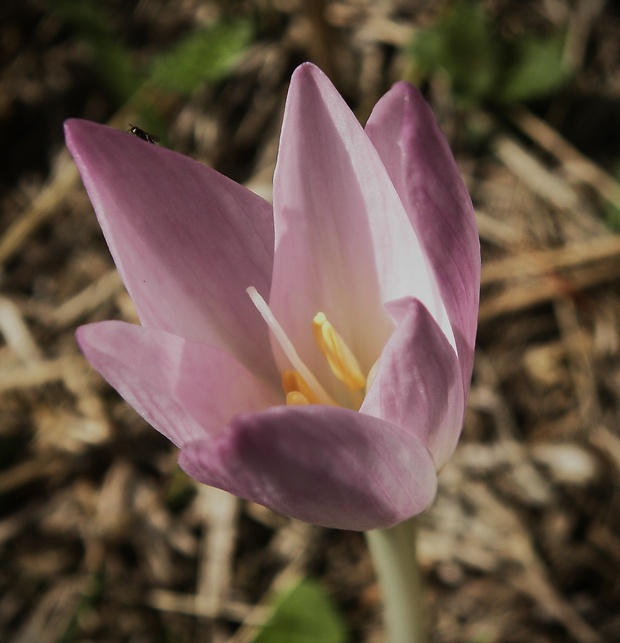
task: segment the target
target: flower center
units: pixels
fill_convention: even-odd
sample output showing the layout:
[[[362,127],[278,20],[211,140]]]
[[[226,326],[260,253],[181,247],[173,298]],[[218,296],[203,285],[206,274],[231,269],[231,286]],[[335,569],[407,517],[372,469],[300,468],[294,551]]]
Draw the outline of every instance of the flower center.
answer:
[[[295,405],[318,404],[337,405],[303,361],[263,298],[253,286],[246,290],[252,301],[269,327],[273,335],[293,368],[284,371],[282,375],[282,385],[286,398],[287,405]],[[315,341],[335,377],[345,385],[350,394],[350,405],[357,410],[362,403],[367,381],[353,352],[342,337],[327,319],[324,313],[318,312],[311,321]]]

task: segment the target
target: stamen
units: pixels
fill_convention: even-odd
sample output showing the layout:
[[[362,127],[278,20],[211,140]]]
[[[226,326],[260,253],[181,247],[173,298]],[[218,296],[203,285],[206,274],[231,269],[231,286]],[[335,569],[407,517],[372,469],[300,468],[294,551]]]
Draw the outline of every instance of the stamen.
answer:
[[[321,403],[305,381],[297,371],[287,370],[282,373],[282,386],[284,391],[287,395],[290,393],[297,392],[303,395],[307,402],[313,404],[317,404]]]
[[[310,401],[301,393],[298,391],[293,391],[286,394],[286,406],[306,405],[310,405]]]
[[[327,320],[324,313],[318,312],[313,319],[313,329],[316,343],[327,360],[334,375],[352,391],[362,390],[366,385],[366,379],[356,358],[342,337]]]
[[[309,369],[300,358],[292,343],[278,322],[265,301],[255,288],[251,286],[246,291],[259,312],[269,327],[274,337],[280,346],[293,367],[304,381],[320,404],[336,406],[335,402],[324,389]]]

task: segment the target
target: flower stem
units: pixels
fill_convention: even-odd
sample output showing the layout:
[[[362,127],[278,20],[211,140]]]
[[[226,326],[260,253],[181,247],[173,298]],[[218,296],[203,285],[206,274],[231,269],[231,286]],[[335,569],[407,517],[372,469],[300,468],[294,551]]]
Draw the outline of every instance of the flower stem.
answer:
[[[421,575],[416,555],[416,521],[412,518],[389,529],[368,531],[366,536],[382,590],[385,610],[386,643],[424,643],[427,641],[423,606],[424,599]]]

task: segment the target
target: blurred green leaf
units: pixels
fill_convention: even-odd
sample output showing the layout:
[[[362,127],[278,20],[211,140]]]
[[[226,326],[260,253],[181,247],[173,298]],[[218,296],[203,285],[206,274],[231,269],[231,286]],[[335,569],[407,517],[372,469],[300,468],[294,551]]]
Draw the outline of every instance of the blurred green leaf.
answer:
[[[92,56],[94,66],[104,86],[115,95],[119,100],[124,101],[133,94],[139,82],[139,74],[132,61],[131,57],[120,41],[101,4],[92,0],[51,0],[50,7],[52,12],[62,19],[74,29],[78,38],[86,44]]]
[[[159,56],[153,63],[147,82],[162,89],[183,94],[189,94],[203,82],[214,82],[222,79],[230,73],[251,42],[253,31],[250,21],[240,20],[233,22],[220,23],[188,35],[168,52]]]
[[[326,592],[317,582],[309,580],[302,580],[299,584],[276,599],[272,616],[252,643],[344,643],[346,639],[346,629],[341,617],[333,606]]]
[[[552,92],[560,88],[567,80],[569,75],[567,69],[563,63],[563,55],[565,38],[563,34],[553,34],[542,38],[524,37],[512,43],[513,62],[503,76],[498,98],[503,102],[510,103],[532,99]]]
[[[416,63],[424,73],[429,74],[440,70],[450,77],[455,92],[468,101],[476,101],[485,96],[491,91],[498,73],[501,55],[493,38],[490,25],[482,9],[468,2],[461,2],[453,6],[436,25],[420,32],[416,35],[410,49]]]
[[[539,97],[558,89],[568,80],[569,73],[562,63],[565,35],[556,33],[541,37],[526,36],[510,41],[504,40],[494,29],[481,5],[463,0],[450,7],[435,25],[417,33],[408,50],[418,71],[427,76],[441,72],[449,78],[453,90],[457,97],[466,103],[479,103],[486,100],[501,103],[512,103]]]
[[[203,82],[216,82],[227,76],[233,69],[250,44],[253,36],[252,22],[246,20],[221,22],[187,35],[165,52],[154,58],[145,82],[152,87],[176,94],[189,94]],[[91,0],[50,0],[51,11],[72,27],[80,40],[86,44],[91,54],[95,68],[103,84],[123,102],[132,97],[145,81],[145,77],[133,63],[131,55],[123,46],[101,3]]]

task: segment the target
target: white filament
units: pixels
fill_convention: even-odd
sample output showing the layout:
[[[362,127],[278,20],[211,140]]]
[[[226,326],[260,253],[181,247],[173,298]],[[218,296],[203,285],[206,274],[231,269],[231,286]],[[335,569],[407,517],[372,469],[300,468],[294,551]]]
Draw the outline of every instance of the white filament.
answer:
[[[316,396],[321,404],[336,406],[335,402],[324,389],[314,375],[299,356],[292,343],[278,322],[267,304],[263,298],[258,292],[255,287],[251,286],[245,289],[253,303],[267,324],[281,348],[293,367],[305,381],[308,386]]]

